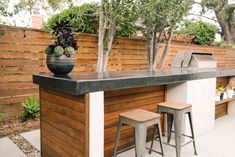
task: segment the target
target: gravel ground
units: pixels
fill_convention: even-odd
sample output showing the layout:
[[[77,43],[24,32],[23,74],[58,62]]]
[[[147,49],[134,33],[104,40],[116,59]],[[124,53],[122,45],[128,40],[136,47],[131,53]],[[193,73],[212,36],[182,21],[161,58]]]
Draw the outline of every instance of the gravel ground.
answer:
[[[38,150],[34,147],[25,139],[20,135],[18,134],[12,134],[8,137],[16,144],[16,146],[24,152],[27,156],[28,157],[40,157],[40,151]]]
[[[33,130],[38,129],[39,129],[40,125],[40,123],[39,118],[34,119],[30,119],[24,122],[23,122],[17,117],[12,117],[4,121],[0,122],[0,138],[6,136],[13,134],[15,134],[19,133]]]

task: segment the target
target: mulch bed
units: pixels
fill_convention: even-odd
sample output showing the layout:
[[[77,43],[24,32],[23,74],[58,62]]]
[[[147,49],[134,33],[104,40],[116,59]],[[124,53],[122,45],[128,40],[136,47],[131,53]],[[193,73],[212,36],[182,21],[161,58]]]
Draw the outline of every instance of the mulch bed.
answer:
[[[40,127],[40,123],[39,118],[34,119],[30,119],[24,122],[23,122],[18,118],[20,117],[10,117],[12,118],[7,118],[7,119],[1,122],[0,123],[0,138],[6,136],[13,134],[21,133],[24,132],[33,130],[41,128]]]

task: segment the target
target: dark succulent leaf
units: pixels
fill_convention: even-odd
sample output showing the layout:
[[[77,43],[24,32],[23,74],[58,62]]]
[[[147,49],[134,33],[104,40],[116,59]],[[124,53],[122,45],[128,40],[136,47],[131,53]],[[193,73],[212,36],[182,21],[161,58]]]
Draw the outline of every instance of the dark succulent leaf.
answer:
[[[53,50],[56,46],[62,46],[60,47],[66,48],[70,46],[74,48],[76,51],[78,48],[77,41],[74,39],[71,27],[69,26],[69,22],[67,21],[63,21],[63,20],[59,22],[56,22],[56,24],[53,28],[53,34],[56,38],[57,39],[53,45],[49,45],[52,47]]]

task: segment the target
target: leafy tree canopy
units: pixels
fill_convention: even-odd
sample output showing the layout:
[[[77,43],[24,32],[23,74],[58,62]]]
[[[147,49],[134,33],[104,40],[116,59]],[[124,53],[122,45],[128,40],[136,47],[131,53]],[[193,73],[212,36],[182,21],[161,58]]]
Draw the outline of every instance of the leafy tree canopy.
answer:
[[[52,29],[56,24],[56,22],[63,21],[67,21],[72,28],[73,31],[76,32],[95,33],[97,33],[98,27],[98,5],[94,3],[89,3],[91,4],[84,4],[79,7],[77,6],[73,6],[68,9],[65,10],[58,14],[54,15],[50,18],[45,26],[47,28]]]
[[[225,41],[226,41],[231,44],[234,43],[235,43],[235,4],[229,4],[229,1],[227,0],[202,0],[201,3],[202,6],[209,9],[212,9],[214,12],[222,30],[222,36],[224,36]]]
[[[9,6],[8,8],[9,0],[1,0],[0,3],[0,23],[3,23],[4,24],[8,22],[4,19],[2,18],[4,17],[8,17],[12,16],[12,12],[9,11]]]
[[[99,5],[96,3],[86,3],[80,6],[72,6],[67,9],[64,10],[60,13],[53,15],[48,21],[45,25],[45,28],[51,29],[55,26],[57,22],[61,20],[66,21],[68,21],[74,32],[79,32],[96,34],[98,33],[99,23]],[[122,10],[123,14],[122,16],[119,12],[119,17],[115,16],[117,17],[112,16],[112,18],[117,18],[123,21],[118,25],[117,26],[117,31],[116,35],[119,36],[124,37],[128,37],[132,35],[136,32],[136,30],[134,26],[134,22],[133,13],[125,11]],[[108,16],[111,17],[111,14]],[[109,14],[108,12],[105,13]],[[110,21],[110,19],[107,20]],[[109,6],[104,6],[107,7]],[[112,13],[115,14],[117,13]]]
[[[217,32],[217,29],[215,25],[206,22],[200,21],[186,21],[184,25],[179,32],[179,34],[190,35],[195,35],[194,43],[196,44],[203,45],[210,45],[214,42],[215,36]]]
[[[7,11],[9,0],[1,0],[0,3],[0,16],[8,16],[10,13]]]
[[[164,48],[163,54],[160,59],[159,67],[161,67],[162,66],[168,51],[169,46],[173,32],[177,23],[180,22],[190,9],[194,1],[190,0],[147,0],[149,1],[143,0],[138,0],[137,5],[137,11],[139,19],[138,20],[139,27],[145,37],[146,37],[147,41],[146,45],[147,49],[149,69],[155,69],[157,64],[157,56],[159,49],[160,44],[162,41],[163,34],[167,34],[165,49]]]

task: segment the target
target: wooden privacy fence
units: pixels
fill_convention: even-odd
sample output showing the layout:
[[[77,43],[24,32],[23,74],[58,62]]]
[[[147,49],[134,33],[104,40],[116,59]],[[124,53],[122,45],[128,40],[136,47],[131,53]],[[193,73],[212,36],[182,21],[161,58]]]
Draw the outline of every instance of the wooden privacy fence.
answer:
[[[45,58],[46,56],[43,51],[52,42],[50,33],[46,31],[32,29],[12,27],[0,25],[0,100],[0,112],[3,112],[9,115],[19,114],[21,110],[21,103],[26,97],[32,95],[38,97],[38,87],[32,83],[32,73],[48,72],[45,62]],[[147,60],[144,40],[135,38],[117,38],[114,42],[112,52],[110,56],[108,68],[109,71],[118,70],[128,70],[147,69]],[[222,48],[200,46],[191,44],[191,40],[180,37],[175,37],[172,43],[165,63],[164,68],[170,67],[172,60],[177,52],[182,51],[210,52],[218,62],[218,67],[235,67],[235,50]],[[76,34],[75,37],[79,44],[79,49],[76,55],[76,66],[73,71],[93,71],[96,69],[97,57],[97,35],[85,34]],[[160,57],[161,53],[158,54]]]

